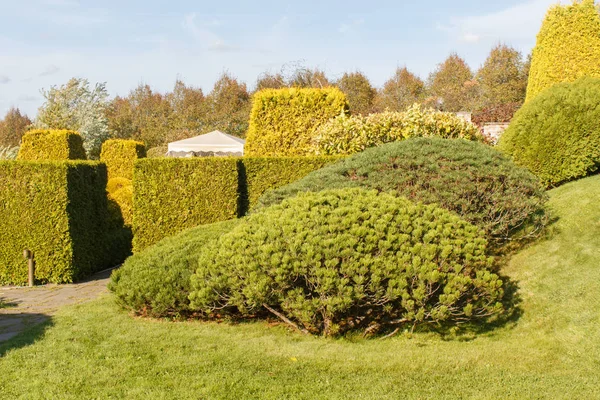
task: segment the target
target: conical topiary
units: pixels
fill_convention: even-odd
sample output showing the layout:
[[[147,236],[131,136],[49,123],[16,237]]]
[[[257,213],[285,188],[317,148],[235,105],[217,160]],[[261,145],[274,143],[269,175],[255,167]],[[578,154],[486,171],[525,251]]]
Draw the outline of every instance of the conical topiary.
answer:
[[[526,101],[531,100],[543,90],[557,83],[566,82],[572,82],[583,76],[600,77],[600,16],[594,0],[580,0],[566,6],[556,5],[549,9],[537,38],[537,42],[533,52],[531,69],[529,76]]]

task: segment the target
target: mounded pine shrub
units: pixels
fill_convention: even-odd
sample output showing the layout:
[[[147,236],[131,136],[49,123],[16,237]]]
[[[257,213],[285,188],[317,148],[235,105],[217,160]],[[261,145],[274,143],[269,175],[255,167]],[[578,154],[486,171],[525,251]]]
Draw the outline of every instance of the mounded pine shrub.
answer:
[[[509,127],[502,135],[498,147],[513,158],[517,164],[526,167],[539,177],[544,184],[550,187],[597,172],[600,165],[600,95],[600,79],[587,77],[571,83],[558,84],[544,91],[523,106],[515,116]]]
[[[382,192],[391,192],[414,201],[430,204],[435,203],[448,210],[452,211],[484,231],[493,251],[501,251],[505,245],[539,234],[546,221],[544,207],[547,197],[539,179],[524,168],[518,167],[498,151],[486,145],[461,139],[415,138],[383,145],[352,156],[310,174],[296,182],[268,192],[260,198],[256,209],[280,203],[284,199],[308,191],[316,192],[328,189],[352,187],[361,187]]]
[[[393,142],[415,137],[461,138],[482,142],[484,138],[477,127],[452,113],[444,112],[424,108],[416,104],[403,112],[387,112],[371,114],[366,116],[351,116],[341,115],[329,121],[318,129],[314,144],[316,153],[326,155],[342,155],[358,153],[370,147],[374,147],[386,143]]]
[[[76,132],[68,130],[47,130],[41,129],[27,132],[23,137],[17,158],[18,160],[27,161],[64,160],[85,160],[87,157],[83,145],[83,138]]]
[[[317,128],[331,119],[347,112],[348,105],[344,94],[338,88],[312,89],[288,88],[284,89],[267,89],[259,91],[254,95],[245,147],[245,155],[252,156],[287,156],[308,155],[313,153],[313,143]]]
[[[190,277],[197,268],[198,255],[201,250],[209,241],[218,239],[219,236],[228,231],[236,224],[237,220],[227,221],[193,228],[164,239],[143,251],[128,258],[121,268],[113,272],[109,285],[109,289],[114,292],[120,304],[124,307],[139,315],[154,317],[166,317],[189,316],[191,312],[189,308]]]
[[[492,319],[502,313],[503,281],[489,269],[493,260],[486,255],[486,242],[480,230],[451,213],[434,205],[416,204],[393,195],[360,189],[343,189],[300,195],[242,220],[229,232],[203,247],[199,254],[197,271],[191,278],[191,307],[207,317],[230,314],[250,318],[267,310],[306,332],[330,336],[353,330],[370,332],[381,328],[439,323],[454,324]]]

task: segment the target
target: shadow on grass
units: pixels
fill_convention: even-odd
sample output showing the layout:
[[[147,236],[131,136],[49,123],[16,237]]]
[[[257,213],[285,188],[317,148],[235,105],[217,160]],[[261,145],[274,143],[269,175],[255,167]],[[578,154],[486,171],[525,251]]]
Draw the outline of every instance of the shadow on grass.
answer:
[[[47,329],[53,325],[52,317],[45,314],[37,314],[19,313],[17,314],[0,314],[0,358],[5,356],[9,351],[25,347],[33,344],[42,337]]]

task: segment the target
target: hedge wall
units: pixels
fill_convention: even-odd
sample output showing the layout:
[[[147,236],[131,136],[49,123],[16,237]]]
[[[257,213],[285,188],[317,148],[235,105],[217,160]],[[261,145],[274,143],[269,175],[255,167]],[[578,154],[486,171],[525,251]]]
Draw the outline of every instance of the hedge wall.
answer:
[[[316,129],[330,119],[348,111],[348,104],[344,95],[338,88],[311,89],[285,88],[287,89],[264,89],[254,95],[245,147],[245,154],[249,156],[276,156],[307,155],[313,153],[311,151]]]
[[[105,141],[102,145],[100,160],[106,163],[108,172],[108,179],[120,177],[132,180],[135,159],[146,158],[146,150],[145,145],[141,142],[130,140],[124,140],[114,139]]]
[[[243,214],[254,206],[258,200],[266,191],[286,185],[302,178],[310,173],[336,161],[342,158],[335,156],[330,156],[326,157],[245,157],[241,159],[241,165],[240,174],[245,185],[242,186],[241,201]]]
[[[164,238],[180,232],[185,229],[199,225],[235,218],[238,214],[238,160],[234,158],[198,158],[188,159],[166,158],[156,158],[137,160],[134,167],[133,226],[134,237],[133,244],[134,252],[138,252]]]
[[[83,138],[76,132],[68,130],[33,130],[26,133],[23,137],[17,159],[25,161],[62,160],[86,160],[86,154],[83,145]]]
[[[64,162],[50,161],[43,162],[9,161],[0,163],[0,223],[0,284],[24,284],[27,280],[27,266],[22,254],[25,247],[33,251],[37,262],[35,277],[40,282],[65,283],[72,282],[92,273],[123,261],[128,252],[123,240],[123,233],[109,232],[106,193],[106,167],[100,163],[69,161]]]

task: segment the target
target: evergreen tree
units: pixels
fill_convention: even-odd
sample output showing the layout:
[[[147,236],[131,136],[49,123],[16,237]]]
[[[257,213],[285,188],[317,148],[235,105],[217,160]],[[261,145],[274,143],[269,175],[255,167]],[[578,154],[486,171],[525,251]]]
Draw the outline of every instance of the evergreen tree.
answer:
[[[528,102],[543,90],[561,82],[572,82],[581,77],[585,76],[600,77],[600,17],[594,0],[581,0],[565,6],[556,5],[549,9],[537,38],[537,42],[533,51],[526,98]]]

